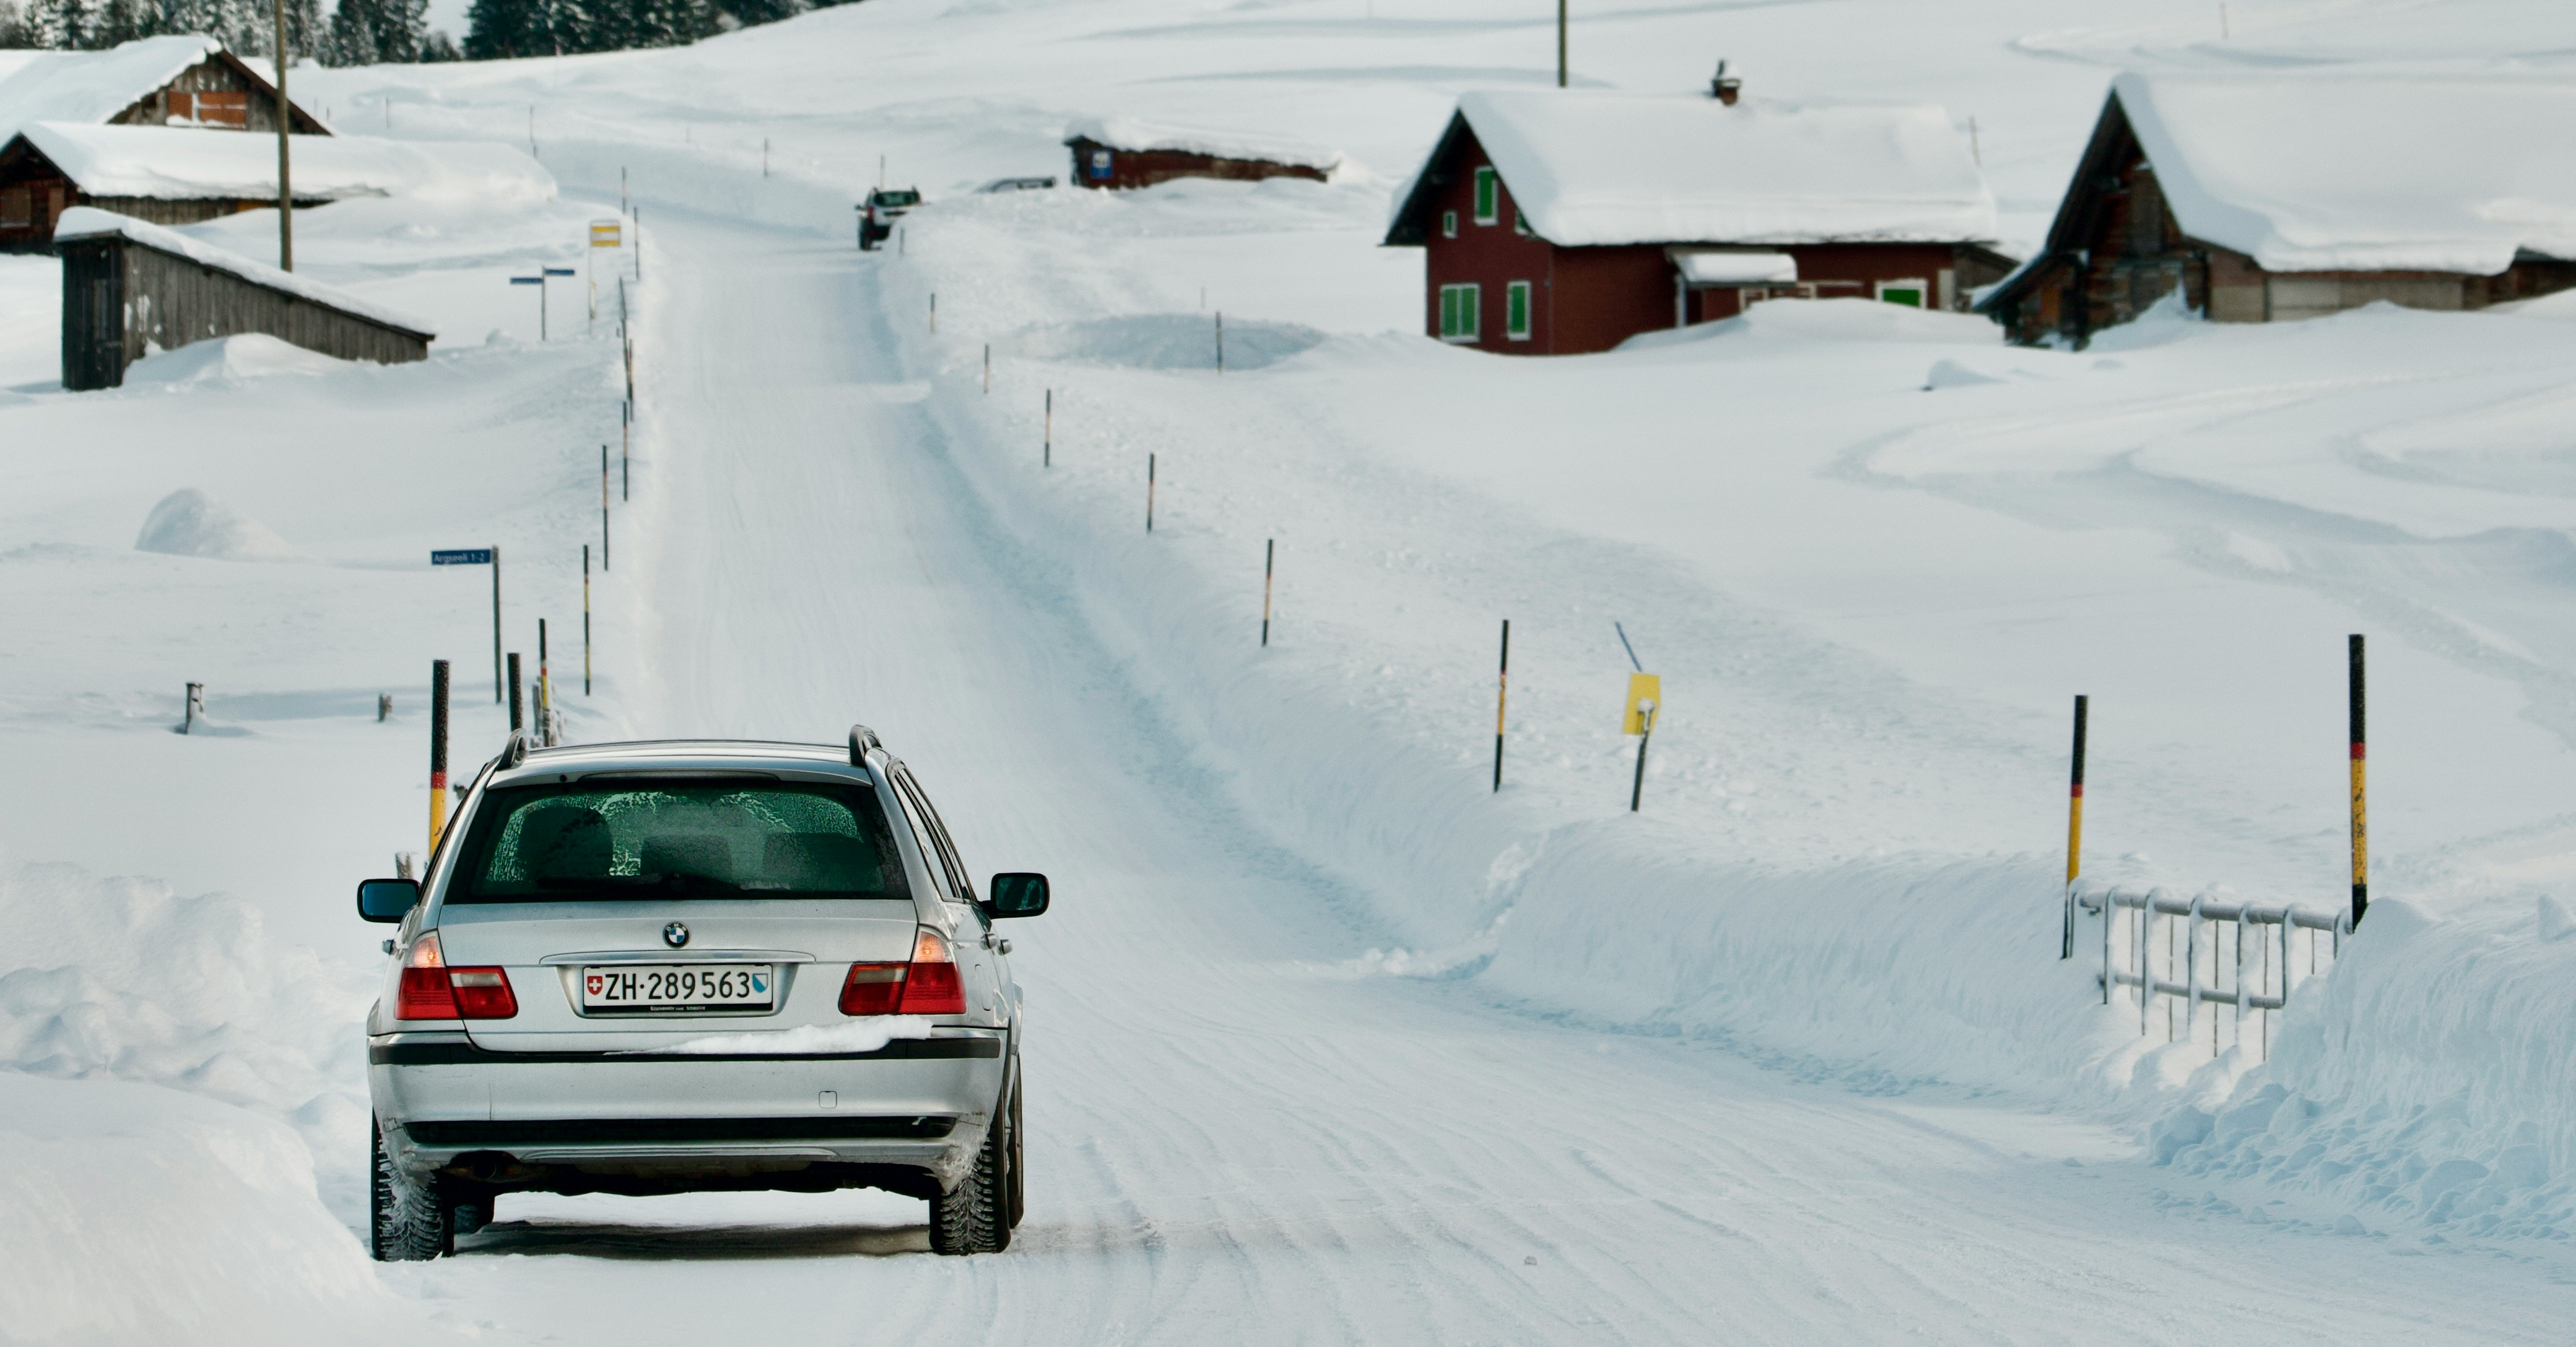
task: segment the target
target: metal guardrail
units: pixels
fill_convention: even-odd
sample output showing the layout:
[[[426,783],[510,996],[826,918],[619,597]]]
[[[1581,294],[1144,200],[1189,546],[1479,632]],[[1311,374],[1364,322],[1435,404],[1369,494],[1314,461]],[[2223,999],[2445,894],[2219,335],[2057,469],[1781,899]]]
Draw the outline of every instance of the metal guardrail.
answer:
[[[2241,1045],[2248,1011],[2263,1014],[2258,1041],[2268,1059],[2268,1012],[2285,1008],[2295,984],[2296,931],[2328,932],[2334,956],[2351,927],[2349,910],[2320,912],[2287,904],[2268,905],[2170,896],[2163,888],[2144,892],[2103,889],[2069,892],[2070,905],[2102,918],[2102,967],[2097,979],[2106,1006],[2117,987],[2137,987],[2141,1035],[2151,1033],[2152,1009],[2158,997],[2177,998],[2183,1010],[2177,1027],[2168,1001],[2168,1041],[2196,1038],[2197,1010],[2202,1004],[2233,1008],[2237,1042]],[[2154,975],[2154,937],[2161,918],[2182,918],[2180,925],[2167,920],[2163,976]],[[2220,1015],[2213,1011],[2212,1054],[2219,1052]],[[2316,940],[2309,940],[2309,973],[2317,972]],[[2202,956],[2204,922],[2208,928],[2208,959]],[[2232,960],[2223,957],[2232,943]]]

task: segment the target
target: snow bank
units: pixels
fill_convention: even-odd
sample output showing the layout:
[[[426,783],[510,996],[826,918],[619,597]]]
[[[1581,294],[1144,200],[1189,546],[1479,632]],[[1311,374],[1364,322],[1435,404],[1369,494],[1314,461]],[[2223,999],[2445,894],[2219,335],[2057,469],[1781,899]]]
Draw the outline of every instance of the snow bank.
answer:
[[[166,1342],[257,1344],[426,1340],[419,1310],[386,1290],[359,1245],[317,1199],[311,1157],[293,1132],[278,1123],[210,1100],[156,1087],[116,1082],[74,1083],[0,1071],[0,1255],[0,1332],[11,1342],[68,1344]]]
[[[21,134],[90,196],[165,199],[274,199],[277,194],[277,143],[273,137],[209,129],[39,122],[24,127]],[[385,196],[490,203],[538,202],[555,199],[555,177],[521,150],[500,143],[415,141],[353,136],[294,136],[291,177],[298,200]]]
[[[2564,906],[2553,895],[2524,893],[2493,898],[2435,917],[2413,902],[2377,901],[2332,976],[2313,986],[2314,999],[2283,1021],[2268,1070],[2250,1075],[2222,1106],[2182,1108],[2160,1124],[2153,1135],[2157,1157],[2181,1172],[2216,1179],[2258,1178],[2435,1232],[2464,1237],[2576,1238],[2576,1056],[2565,1047],[2569,1026],[2576,1025],[2576,941],[2567,937]]]
[[[1065,129],[1064,139],[1085,138],[1115,149],[1143,152],[1161,150],[1203,154],[1217,157],[1260,160],[1330,172],[1342,166],[1345,158],[1338,150],[1295,142],[1218,130],[1160,125],[1124,117],[1096,117],[1073,120]]]
[[[1556,244],[1878,242],[1991,240],[1998,234],[1995,204],[1960,132],[1940,107],[1746,100],[1731,108],[1712,99],[1553,89],[1543,93],[1478,91],[1461,96],[1457,107],[1537,234]],[[1410,183],[1393,198],[1400,215],[1416,187]]]
[[[139,243],[332,308],[359,315],[423,336],[434,336],[433,330],[421,320],[331,286],[324,285],[144,221],[92,207],[74,207],[63,212],[56,226],[55,241],[115,234]]]
[[[157,881],[100,878],[74,866],[30,863],[0,874],[0,1068],[66,1080],[141,1082],[191,1091],[295,1124],[324,1159],[324,1177],[354,1193],[363,1171],[367,1117],[362,1022],[373,984],[354,968],[324,963],[307,947],[275,939],[256,907],[227,896],[183,897]]]
[[[249,333],[191,343],[175,350],[152,354],[128,367],[124,386],[140,384],[189,384],[247,379],[283,374],[318,375],[348,368],[354,363],[310,351],[268,334]]]
[[[154,506],[134,544],[137,550],[175,555],[231,560],[285,560],[298,555],[293,548],[266,526],[237,514],[199,490],[190,487],[172,493]]]
[[[2396,269],[2491,275],[2503,272],[2521,249],[2561,258],[2576,257],[2576,80],[2487,72],[2471,77],[2383,70],[2365,74],[2121,74],[2111,95],[2132,126],[2185,233],[2245,253],[2271,271]]]
[[[1211,369],[1216,365],[1217,335],[1212,316],[1199,314],[1145,314],[1028,328],[1006,335],[995,343],[996,354],[1085,364],[1160,369]],[[1225,367],[1238,370],[1266,367],[1321,344],[1325,334],[1302,325],[1240,320],[1226,324],[1223,337]]]

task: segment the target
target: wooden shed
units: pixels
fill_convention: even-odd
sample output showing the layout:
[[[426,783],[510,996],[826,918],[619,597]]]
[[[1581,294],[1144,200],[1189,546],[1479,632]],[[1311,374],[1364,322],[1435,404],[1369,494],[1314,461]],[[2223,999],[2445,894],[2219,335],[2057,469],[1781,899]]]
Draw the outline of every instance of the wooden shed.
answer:
[[[1134,189],[1178,178],[1258,180],[1280,177],[1325,181],[1343,160],[1339,152],[1218,132],[1151,125],[1124,119],[1094,119],[1071,127],[1064,142],[1071,153],[1073,182],[1094,189]]]
[[[2474,309],[2576,287],[2576,86],[2562,80],[2408,76],[2401,92],[2382,77],[2294,74],[2117,77],[2040,252],[1977,303],[2019,342],[2083,345],[2098,331],[2132,320],[2165,301],[2216,322],[2267,322],[2311,318],[2379,302],[2438,311]]]
[[[1639,333],[1734,317],[1751,305],[1777,299],[1851,298],[1964,311],[1969,290],[2003,277],[2014,264],[1994,248],[1995,207],[1965,143],[1938,108],[1738,102],[1712,97],[1678,97],[1583,91],[1467,94],[1400,201],[1384,243],[1425,248],[1425,331],[1441,340],[1523,355],[1604,351]]]
[[[210,246],[146,222],[91,208],[73,208],[58,225],[55,242],[63,263],[62,379],[65,389],[79,391],[120,386],[127,366],[151,352],[242,333],[263,333],[335,358],[390,363],[424,360],[434,334],[425,324],[343,292]]]

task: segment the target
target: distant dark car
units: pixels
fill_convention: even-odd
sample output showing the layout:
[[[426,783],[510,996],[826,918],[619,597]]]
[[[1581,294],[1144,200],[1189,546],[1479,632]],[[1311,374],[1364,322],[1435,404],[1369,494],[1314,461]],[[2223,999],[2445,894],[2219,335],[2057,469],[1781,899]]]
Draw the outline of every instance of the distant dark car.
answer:
[[[879,188],[871,191],[865,203],[857,208],[860,212],[858,243],[861,250],[872,250],[883,241],[893,236],[896,221],[922,203],[918,189],[889,189]]]
[[[995,179],[978,190],[983,193],[994,193],[1053,189],[1057,184],[1057,178],[1051,176],[1011,177]]]

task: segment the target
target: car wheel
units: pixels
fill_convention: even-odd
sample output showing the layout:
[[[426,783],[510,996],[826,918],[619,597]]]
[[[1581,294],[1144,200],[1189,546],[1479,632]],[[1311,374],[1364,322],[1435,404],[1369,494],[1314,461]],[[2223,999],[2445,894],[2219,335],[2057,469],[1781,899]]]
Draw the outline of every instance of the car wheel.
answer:
[[[378,1261],[425,1261],[453,1251],[453,1227],[450,1208],[442,1202],[434,1184],[417,1181],[395,1167],[385,1147],[380,1124],[371,1124],[371,1215],[372,1219],[371,1254]]]
[[[1007,1091],[996,1103],[992,1124],[969,1172],[955,1189],[929,1199],[929,1240],[933,1252],[944,1255],[963,1255],[1002,1251],[1008,1247],[1011,1230],[1007,1212],[1007,1194],[1010,1183],[1011,1133]]]
[[[1024,1132],[1022,1105],[1022,1087],[1018,1071],[1015,1064],[1010,1092],[1008,1165],[1007,1170],[1007,1224],[1014,1231],[1021,1222],[1025,1212]]]

